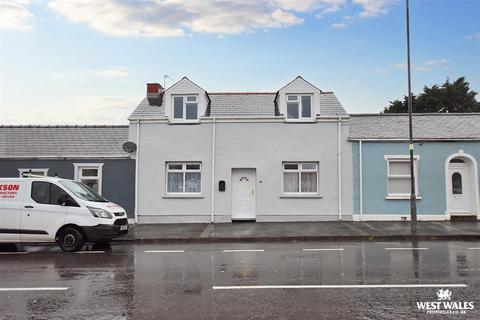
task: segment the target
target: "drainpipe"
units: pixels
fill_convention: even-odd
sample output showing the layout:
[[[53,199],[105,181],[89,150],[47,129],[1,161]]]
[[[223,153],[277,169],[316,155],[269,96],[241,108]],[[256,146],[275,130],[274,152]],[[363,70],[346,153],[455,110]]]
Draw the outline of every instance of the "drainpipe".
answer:
[[[337,127],[338,131],[337,136],[338,134],[338,154],[337,152],[338,160],[338,218],[340,222],[342,219],[342,183],[341,158],[341,150],[342,146],[341,141],[341,123],[342,119],[341,116],[338,116],[338,125]]]
[[[216,120],[217,119],[213,118],[212,133],[212,162],[211,183],[211,223],[214,223],[215,215],[215,152],[216,132]]]
[[[363,153],[362,146],[362,140],[359,140],[359,205],[360,221],[362,221],[363,213],[363,158],[362,151]]]
[[[135,159],[135,193],[134,202],[135,200],[134,219],[136,225],[138,222],[138,195],[139,167],[139,148],[140,136],[139,138],[140,130],[140,119],[137,119],[136,138],[136,145],[137,147]]]

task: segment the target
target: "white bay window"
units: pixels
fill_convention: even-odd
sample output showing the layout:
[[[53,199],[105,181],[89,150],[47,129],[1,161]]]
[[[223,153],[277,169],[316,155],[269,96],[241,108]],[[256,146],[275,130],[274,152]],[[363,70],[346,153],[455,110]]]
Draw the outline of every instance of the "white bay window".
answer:
[[[292,121],[311,120],[313,116],[312,107],[312,95],[308,95],[302,94],[304,95],[287,94],[287,119]]]
[[[173,95],[173,121],[198,121],[198,97],[195,95],[187,95],[183,96],[177,95]]]
[[[318,190],[318,163],[314,162],[284,162],[283,165],[283,194],[317,194]]]
[[[384,157],[387,162],[387,199],[409,199],[411,194],[410,159],[409,161],[409,156],[398,155],[396,156],[388,155]],[[414,156],[414,169],[415,185],[416,195],[419,196],[418,183],[418,164],[419,156]]]
[[[201,163],[197,162],[189,162],[185,163],[177,162],[171,162],[167,164],[167,184],[166,189],[168,194],[189,194],[193,193],[197,194],[201,193]]]
[[[103,163],[74,163],[74,180],[81,182],[88,186],[102,195],[102,173]]]
[[[49,175],[48,174],[49,168],[21,168],[23,169],[18,169],[19,173],[19,176],[22,177],[25,175],[45,176]]]

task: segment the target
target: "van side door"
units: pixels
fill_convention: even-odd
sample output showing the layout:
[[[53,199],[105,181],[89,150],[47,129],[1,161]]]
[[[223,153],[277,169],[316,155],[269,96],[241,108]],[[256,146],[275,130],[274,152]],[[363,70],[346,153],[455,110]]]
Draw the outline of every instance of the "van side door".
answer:
[[[25,197],[24,206],[22,213],[21,224],[21,242],[29,242],[54,241],[56,232],[64,223],[66,216],[68,207],[59,202],[62,197],[69,196],[62,188],[50,182],[40,181],[32,181],[30,194]]]
[[[26,193],[27,186],[26,182],[13,181],[9,182],[8,181],[0,183],[0,242],[20,242],[20,224],[23,205],[23,199]]]

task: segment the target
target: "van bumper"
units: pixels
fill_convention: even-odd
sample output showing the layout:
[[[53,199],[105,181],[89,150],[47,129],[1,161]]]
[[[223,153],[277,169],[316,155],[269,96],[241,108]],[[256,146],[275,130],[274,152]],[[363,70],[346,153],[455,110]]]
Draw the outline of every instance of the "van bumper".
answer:
[[[109,241],[113,238],[125,235],[128,233],[128,220],[126,219],[117,219],[113,225],[101,224],[96,225],[92,226],[83,227],[83,230],[86,236],[86,242],[94,242]],[[127,230],[121,230],[125,226],[127,226]]]

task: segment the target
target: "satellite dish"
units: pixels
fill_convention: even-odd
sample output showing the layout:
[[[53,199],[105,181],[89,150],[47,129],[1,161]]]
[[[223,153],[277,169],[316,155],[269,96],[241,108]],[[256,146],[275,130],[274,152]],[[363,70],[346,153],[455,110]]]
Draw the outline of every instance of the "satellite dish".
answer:
[[[137,149],[136,143],[128,141],[122,145],[122,148],[125,152],[130,153],[134,153]]]

